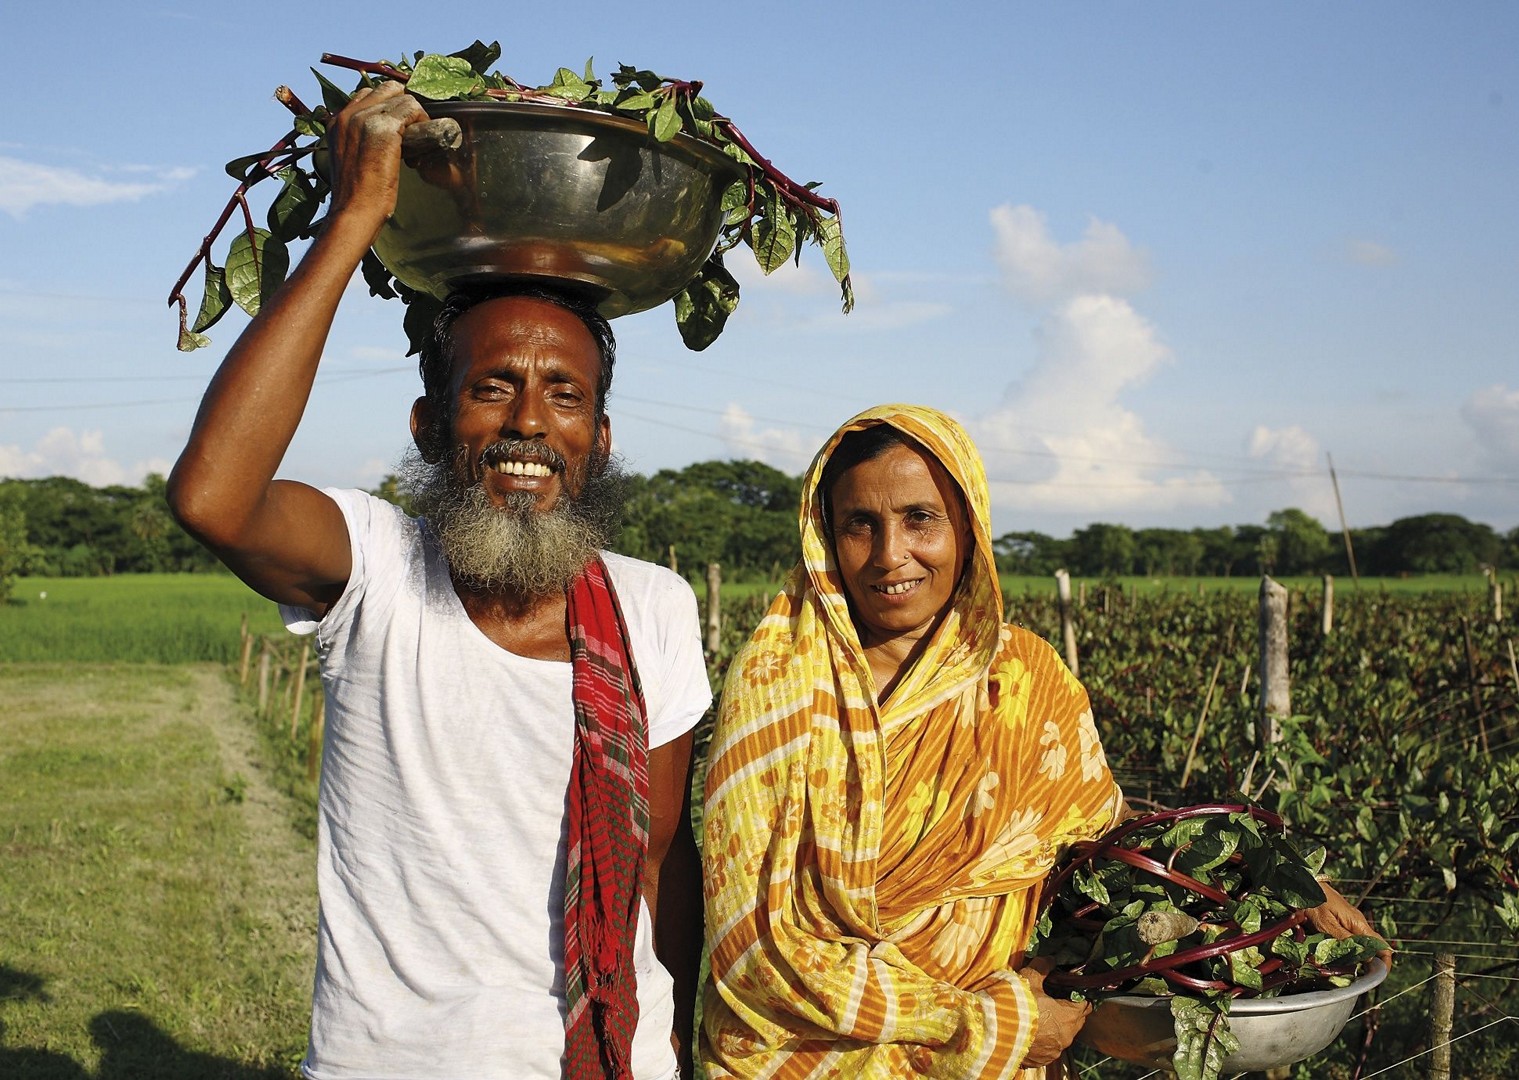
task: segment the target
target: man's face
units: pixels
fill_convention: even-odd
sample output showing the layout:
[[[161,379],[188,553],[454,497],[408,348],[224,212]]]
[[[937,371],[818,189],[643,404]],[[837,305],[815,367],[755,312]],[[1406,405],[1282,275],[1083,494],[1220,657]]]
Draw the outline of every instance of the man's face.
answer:
[[[602,363],[595,339],[574,314],[554,304],[534,298],[508,297],[485,301],[462,314],[453,326],[454,360],[450,390],[452,408],[450,444],[457,449],[462,481],[480,485],[494,506],[520,505],[529,500],[535,511],[548,511],[564,496],[578,496],[597,457],[603,458],[610,442],[609,422],[596,414],[596,391]]]

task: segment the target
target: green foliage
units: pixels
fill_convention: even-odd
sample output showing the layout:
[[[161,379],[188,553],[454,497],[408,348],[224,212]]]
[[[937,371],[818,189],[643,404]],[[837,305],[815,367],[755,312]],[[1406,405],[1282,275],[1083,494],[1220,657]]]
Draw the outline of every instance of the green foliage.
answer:
[[[561,66],[548,84],[531,88],[491,69],[501,55],[500,45],[476,42],[449,55],[419,52],[392,63],[345,62],[363,72],[360,85],[373,85],[373,76],[404,81],[409,92],[430,101],[473,100],[544,101],[596,110],[645,121],[651,138],[664,143],[683,135],[718,147],[743,173],[720,196],[725,216],[715,251],[674,300],[675,318],[684,343],[699,351],[718,338],[739,300],[739,283],[724,266],[723,254],[740,244],[748,246],[766,275],[790,260],[800,261],[802,246],[817,245],[841,290],[843,311],[852,310],[854,297],[838,204],[815,194],[816,183],[799,184],[783,174],[757,152],[730,119],[717,113],[696,82],[675,79],[623,64],[603,83],[588,59],[582,73]],[[234,302],[252,316],[285,279],[289,264],[288,243],[312,235],[315,216],[331,191],[315,163],[326,154],[325,127],[350,96],[316,71],[324,104],[296,116],[293,129],[273,150],[240,157],[227,164],[227,173],[240,182],[238,199],[248,187],[272,176],[283,183],[270,208],[267,231],[248,224],[233,240],[223,268],[215,266],[207,253],[203,300],[193,325],[182,321],[179,348],[189,351],[210,343],[204,334]],[[389,276],[377,258],[366,259],[365,276],[374,295],[403,298],[409,305],[422,298]],[[423,319],[403,319],[414,353],[418,350]],[[178,286],[173,298],[184,302]]]

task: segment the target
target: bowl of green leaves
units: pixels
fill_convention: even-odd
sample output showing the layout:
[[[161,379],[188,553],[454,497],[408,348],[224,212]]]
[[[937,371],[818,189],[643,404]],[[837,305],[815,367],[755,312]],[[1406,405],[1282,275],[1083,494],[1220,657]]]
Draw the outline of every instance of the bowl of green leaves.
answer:
[[[1051,876],[1030,954],[1051,957],[1057,967],[1045,979],[1046,992],[1096,1004],[1078,1039],[1104,1053],[1148,1067],[1171,1069],[1186,1080],[1210,1080],[1227,1072],[1267,1070],[1307,1058],[1332,1042],[1349,1018],[1356,999],[1382,981],[1387,967],[1375,956],[1388,945],[1371,935],[1337,939],[1311,930],[1307,912],[1326,899],[1317,877],[1324,863],[1324,849],[1301,854],[1287,839],[1282,819],[1261,808],[1238,802],[1187,807],[1129,819],[1096,840],[1074,846],[1070,858]]]

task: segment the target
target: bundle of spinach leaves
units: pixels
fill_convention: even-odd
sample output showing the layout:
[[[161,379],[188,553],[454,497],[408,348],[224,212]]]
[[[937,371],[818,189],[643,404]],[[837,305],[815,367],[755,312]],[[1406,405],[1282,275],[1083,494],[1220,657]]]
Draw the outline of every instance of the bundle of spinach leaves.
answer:
[[[1058,969],[1045,978],[1046,992],[1095,1001],[1118,994],[1170,995],[1177,1045],[1172,1065],[1181,1080],[1215,1080],[1238,1042],[1228,1029],[1229,1003],[1238,996],[1265,996],[1350,984],[1362,963],[1388,947],[1381,939],[1364,935],[1338,939],[1309,930],[1307,911],[1326,900],[1317,878],[1326,857],[1322,847],[1303,855],[1287,840],[1281,819],[1260,807],[1230,803],[1189,807],[1127,820],[1096,841],[1080,844],[1050,879],[1029,954],[1053,958]]]

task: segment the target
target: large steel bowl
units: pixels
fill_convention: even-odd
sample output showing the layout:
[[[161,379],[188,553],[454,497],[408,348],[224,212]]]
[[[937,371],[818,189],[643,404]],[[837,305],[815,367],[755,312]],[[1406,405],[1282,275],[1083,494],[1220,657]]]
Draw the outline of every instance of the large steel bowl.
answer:
[[[668,142],[656,142],[643,122],[589,109],[546,104],[490,102],[425,103],[429,117],[457,119],[463,130],[462,144],[402,168],[396,210],[373,244],[377,254],[396,279],[440,299],[458,285],[494,280],[548,279],[588,293],[608,318],[656,307],[682,290],[712,253],[722,221],[721,194],[743,171],[717,148],[683,134]]]
[[[1270,998],[1238,999],[1230,1004],[1229,1029],[1239,1039],[1240,1048],[1223,1062],[1224,1074],[1263,1071],[1288,1065],[1316,1054],[1334,1040],[1349,1019],[1357,998],[1383,982],[1388,968],[1381,959],[1371,959],[1364,973],[1348,986]],[[1176,1044],[1169,996],[1121,995],[1103,999],[1088,1017],[1077,1038],[1103,1054],[1149,1068],[1169,1069]]]

